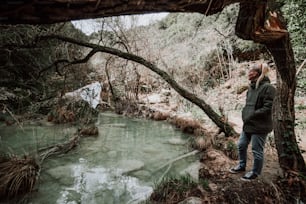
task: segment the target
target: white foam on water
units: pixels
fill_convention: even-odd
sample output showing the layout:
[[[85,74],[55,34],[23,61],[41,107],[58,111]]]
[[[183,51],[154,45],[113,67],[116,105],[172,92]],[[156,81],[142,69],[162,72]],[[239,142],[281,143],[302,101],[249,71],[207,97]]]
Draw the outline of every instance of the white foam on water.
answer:
[[[60,192],[60,196],[55,203],[60,204],[69,204],[80,203],[93,204],[100,203],[99,196],[101,200],[100,192],[104,192],[109,191],[111,192],[110,196],[111,196],[113,200],[120,199],[120,197],[130,197],[130,200],[126,203],[137,203],[144,200],[149,197],[153,190],[150,186],[141,185],[138,178],[127,176],[120,174],[124,171],[122,169],[110,168],[99,167],[89,168],[86,161],[84,159],[80,159],[80,163],[77,165],[71,167],[73,172],[74,182],[73,186],[65,188]],[[108,199],[104,197],[103,199]]]

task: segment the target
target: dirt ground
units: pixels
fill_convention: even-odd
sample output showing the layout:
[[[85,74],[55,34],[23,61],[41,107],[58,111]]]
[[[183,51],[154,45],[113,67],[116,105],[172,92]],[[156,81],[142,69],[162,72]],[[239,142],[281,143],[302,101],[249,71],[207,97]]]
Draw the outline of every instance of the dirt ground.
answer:
[[[292,195],[285,197],[284,194],[288,186],[290,186],[289,181],[285,181],[282,183],[280,178],[284,177],[282,170],[279,165],[277,151],[274,142],[273,133],[271,133],[267,140],[265,148],[265,160],[262,174],[261,174],[257,180],[249,183],[241,182],[240,178],[244,174],[232,174],[225,172],[222,180],[217,181],[221,187],[223,194],[222,198],[228,199],[227,203],[251,203],[273,203],[300,203],[294,197],[299,197],[291,192],[286,194]],[[238,94],[237,90],[241,87],[248,84],[245,76],[239,77],[243,69],[244,65],[242,64],[233,74],[233,78],[222,85],[212,90],[207,94],[208,98],[209,104],[217,104],[218,106],[222,106],[230,122],[238,133],[242,130],[241,108],[244,104],[246,96],[246,91]],[[306,127],[306,97],[296,96],[295,99],[295,105],[296,123],[298,124],[295,129],[296,137],[305,162],[306,160],[306,139],[305,135]],[[248,154],[248,162],[247,171],[251,169],[253,156],[252,155],[250,146],[249,145]],[[272,84],[276,84],[276,77],[275,70],[272,69],[269,76]],[[293,192],[303,191],[306,192],[305,185],[301,190],[301,186],[291,186],[291,190],[294,189]],[[237,161],[228,160],[227,164],[237,164]],[[238,138],[234,139],[237,143]]]

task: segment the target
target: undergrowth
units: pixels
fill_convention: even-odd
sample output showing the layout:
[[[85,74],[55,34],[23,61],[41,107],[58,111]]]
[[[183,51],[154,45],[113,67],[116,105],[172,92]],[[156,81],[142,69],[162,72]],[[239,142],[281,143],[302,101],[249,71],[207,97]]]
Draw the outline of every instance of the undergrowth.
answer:
[[[178,178],[172,177],[165,177],[160,183],[155,185],[154,191],[151,195],[149,200],[153,202],[162,203],[177,203],[181,201],[182,201],[188,197],[194,196],[197,197],[201,197],[204,191],[208,189],[208,183],[206,180],[202,180],[198,183],[193,181],[191,177],[187,175],[188,176],[182,176]]]

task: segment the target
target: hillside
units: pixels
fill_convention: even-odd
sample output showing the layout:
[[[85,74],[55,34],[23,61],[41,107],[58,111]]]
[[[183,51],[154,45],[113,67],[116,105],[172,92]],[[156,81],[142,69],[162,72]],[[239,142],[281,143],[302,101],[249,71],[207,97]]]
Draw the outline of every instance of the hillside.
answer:
[[[172,13],[160,21],[149,26],[133,27],[125,32],[121,31],[123,27],[113,22],[109,24],[114,26],[113,30],[119,29],[116,34],[119,40],[125,39],[124,43],[128,46],[130,50],[143,58],[155,63],[160,69],[164,70],[168,73],[182,86],[202,98],[218,112],[221,109],[223,113],[231,122],[236,123],[238,132],[241,125],[240,112],[244,104],[245,96],[246,91],[242,91],[248,84],[246,76],[249,65],[255,62],[268,62],[271,66],[271,79],[273,84],[276,84],[276,79],[275,66],[270,55],[263,46],[254,43],[250,41],[245,41],[236,37],[234,31],[234,27],[238,10],[238,5],[234,5],[226,8],[220,14],[207,17],[197,14]],[[131,63],[127,64],[127,67],[122,69],[120,63],[107,65],[114,71],[110,71],[111,78],[118,80],[125,80],[125,86],[130,85],[135,85],[136,75],[140,75],[139,83],[146,87],[149,87],[155,94],[171,87],[154,73],[146,68],[137,64]],[[211,122],[201,110],[177,94],[175,91],[171,90],[171,107],[177,107],[177,112],[184,113],[189,113],[195,118],[210,124]],[[306,92],[303,88],[304,79],[299,77],[298,86],[296,94],[296,99],[297,137],[302,139],[302,133],[305,128],[305,119],[303,115],[305,108],[305,102],[304,97]],[[96,54],[91,61],[91,65],[96,69],[97,74],[103,82],[103,84],[107,84],[107,79],[104,75],[104,69],[107,55],[103,54]],[[102,37],[109,37],[108,33],[100,33],[95,36],[97,40]],[[124,86],[114,82],[113,86],[118,86],[118,90]],[[303,76],[304,72],[303,68],[299,74]],[[128,87],[124,92],[131,91]]]

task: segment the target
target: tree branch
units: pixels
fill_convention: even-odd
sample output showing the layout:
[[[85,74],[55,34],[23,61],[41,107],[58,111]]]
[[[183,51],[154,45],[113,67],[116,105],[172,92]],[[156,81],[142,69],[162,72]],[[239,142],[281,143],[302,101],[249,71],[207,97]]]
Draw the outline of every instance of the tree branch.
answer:
[[[83,58],[78,60],[70,61],[66,59],[61,59],[54,62],[49,66],[43,69],[39,72],[39,74],[38,78],[46,71],[50,69],[55,66],[56,68],[56,72],[61,76],[62,76],[61,72],[59,70],[59,64],[64,63],[68,63],[61,68],[64,68],[75,64],[79,64],[86,63],[96,52],[97,54],[98,50],[93,49]]]
[[[211,15],[222,11],[224,7],[231,4],[241,2],[249,2],[249,0],[179,0],[175,1],[167,0],[169,1],[135,0],[124,1],[120,0],[105,0],[101,2],[96,0],[37,0],[22,0],[13,2],[12,4],[10,0],[0,4],[0,23],[13,24],[25,23],[34,24],[52,23],[68,21],[72,20],[85,19],[106,17],[124,15],[164,12],[197,12],[206,15]]]
[[[150,62],[139,56],[133,54],[120,51],[120,50],[104,46],[100,46],[92,43],[84,42],[78,40],[63,36],[55,35],[47,35],[40,38],[41,39],[55,39],[67,42],[81,46],[94,49],[88,54],[92,54],[95,52],[102,52],[117,56],[122,58],[136,62],[148,68],[152,71],[156,73],[160,76],[175,90],[183,97],[196,105],[203,110],[214,123],[220,128],[222,132],[224,132],[226,136],[234,136],[238,135],[235,130],[218,115],[204,100],[199,98],[194,94],[190,92],[182,87],[166,72],[158,68],[155,64]],[[91,57],[86,56],[85,59],[89,59]]]

